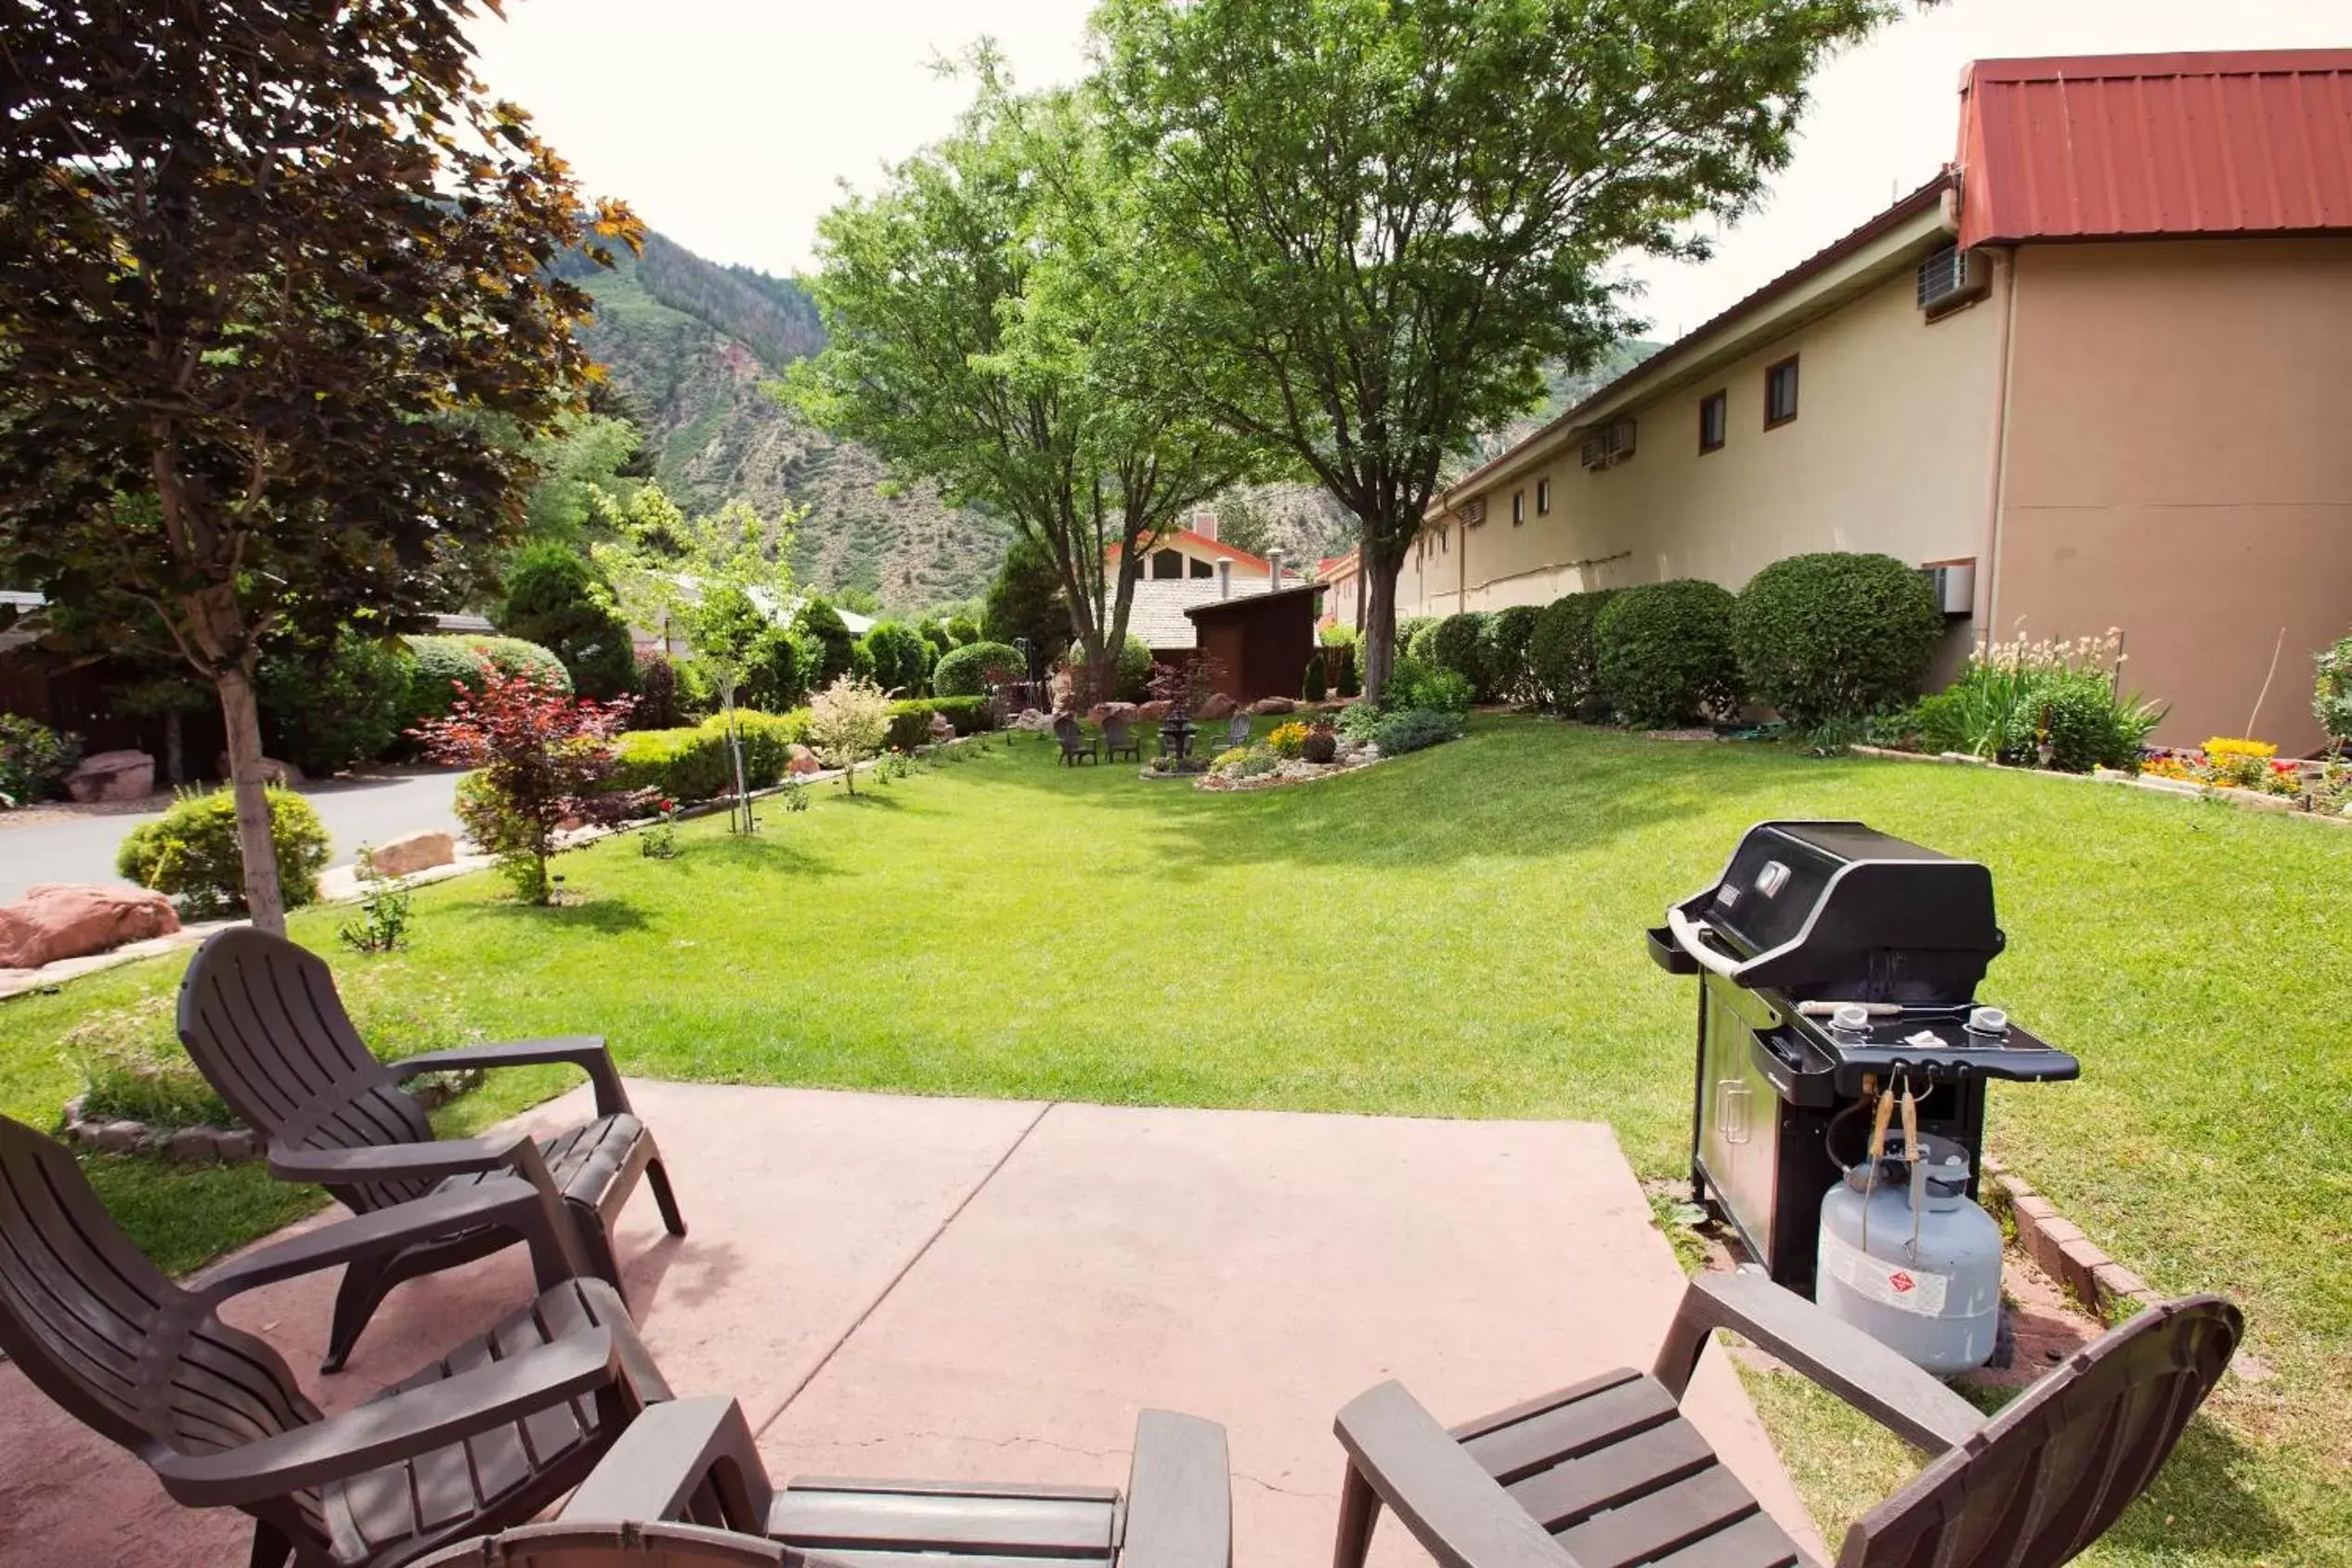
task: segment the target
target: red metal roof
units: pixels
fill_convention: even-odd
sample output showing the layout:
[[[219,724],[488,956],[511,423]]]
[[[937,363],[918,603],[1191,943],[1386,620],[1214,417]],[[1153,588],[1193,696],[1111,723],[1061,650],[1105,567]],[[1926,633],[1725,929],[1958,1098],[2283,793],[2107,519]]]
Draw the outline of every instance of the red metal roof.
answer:
[[[1173,530],[1156,542],[1152,549],[1182,543],[1213,555],[1217,555],[1263,570],[1268,569],[1271,564],[1265,558],[1187,528],[1180,527]],[[1105,561],[1116,560],[1123,547],[1114,543],[1105,548]],[[1285,577],[1292,575],[1286,568]]]
[[[1960,148],[1963,246],[2034,240],[2301,234],[2352,230],[2352,49],[1980,60],[1964,76]]]

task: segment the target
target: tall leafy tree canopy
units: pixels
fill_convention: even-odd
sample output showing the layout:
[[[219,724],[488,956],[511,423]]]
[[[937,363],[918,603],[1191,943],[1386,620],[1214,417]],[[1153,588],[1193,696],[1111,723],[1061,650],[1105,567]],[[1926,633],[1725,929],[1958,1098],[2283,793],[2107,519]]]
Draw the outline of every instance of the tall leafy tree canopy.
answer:
[[[252,680],[264,638],[286,628],[321,643],[357,609],[379,611],[395,628],[464,599],[493,551],[517,530],[531,468],[525,448],[578,404],[592,370],[573,335],[591,303],[549,266],[580,234],[582,206],[568,172],[517,109],[486,96],[462,32],[468,0],[63,0],[0,9],[0,574],[69,603],[135,603],[218,695],[227,723],[250,911],[264,928],[281,929]],[[593,214],[600,238],[636,242],[635,219],[612,205]]]
[[[1111,149],[1137,190],[1142,292],[1158,337],[1150,380],[1170,406],[1206,413],[1309,471],[1359,522],[1369,590],[1366,680],[1374,693],[1392,662],[1396,577],[1435,495],[1447,456],[1538,400],[1544,360],[1583,369],[1628,327],[1609,264],[1628,252],[1692,256],[1705,253],[1691,220],[1737,215],[1787,158],[1809,76],[1832,50],[1865,34],[1891,11],[1891,0],[1106,0],[1097,14],[1098,80]]]
[[[977,58],[980,95],[953,136],[893,169],[881,192],[848,201],[822,219],[814,293],[830,336],[824,352],[797,369],[792,394],[821,423],[875,447],[899,474],[934,479],[956,500],[987,506],[1046,548],[1060,580],[1072,633],[1095,659],[1122,644],[1142,552],[1187,510],[1219,491],[1242,465],[1247,449],[1203,418],[1148,402],[1114,369],[1148,357],[1132,289],[1136,264],[1130,204],[1111,181],[1089,100],[1067,92],[1023,97],[1012,93],[985,52]]]

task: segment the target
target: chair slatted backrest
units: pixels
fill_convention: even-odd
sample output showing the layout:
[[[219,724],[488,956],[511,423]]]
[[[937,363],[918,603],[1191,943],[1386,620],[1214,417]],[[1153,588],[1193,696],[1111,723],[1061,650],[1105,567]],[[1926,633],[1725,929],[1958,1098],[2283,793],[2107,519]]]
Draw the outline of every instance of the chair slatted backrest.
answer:
[[[1246,746],[1251,740],[1251,717],[1245,710],[1232,715],[1228,724],[1228,748]]]
[[[802,1553],[764,1538],[690,1524],[658,1522],[602,1523],[560,1521],[517,1527],[496,1536],[469,1540],[416,1562],[411,1568],[838,1568],[831,1560],[813,1553]],[[915,1563],[923,1560],[914,1554],[893,1554]]]
[[[1906,1486],[1852,1525],[1839,1561],[1841,1568],[2052,1568],[2087,1549],[2151,1483],[2198,1407],[2218,1381],[2243,1333],[2242,1315],[2216,1296],[2195,1296],[2160,1303],[2092,1342],[2008,1406],[1965,1444],[1934,1459]]]
[[[1066,715],[1057,716],[1053,722],[1053,731],[1065,751],[1082,747],[1084,739],[1083,732],[1073,716]]]
[[[1102,722],[1102,731],[1107,744],[1113,748],[1124,749],[1132,745],[1128,723],[1124,717],[1114,714],[1106,716]]]
[[[238,1116],[270,1140],[306,1148],[354,1148],[427,1141],[434,1135],[423,1111],[362,1043],[339,999],[331,970],[321,959],[290,941],[245,927],[213,934],[191,960],[180,988],[177,1015],[178,1037],[202,1074]],[[422,1196],[431,1183],[403,1180],[331,1188],[348,1208],[362,1212]]]
[[[263,1341],[226,1326],[138,1252],[108,1215],[75,1160],[59,1144],[10,1119],[0,1118],[0,1342],[34,1384],[78,1420],[135,1453],[157,1441],[183,1454],[216,1453],[309,1424],[319,1419],[281,1358]],[[305,1494],[287,1500],[302,1520],[323,1533],[318,1498]]]

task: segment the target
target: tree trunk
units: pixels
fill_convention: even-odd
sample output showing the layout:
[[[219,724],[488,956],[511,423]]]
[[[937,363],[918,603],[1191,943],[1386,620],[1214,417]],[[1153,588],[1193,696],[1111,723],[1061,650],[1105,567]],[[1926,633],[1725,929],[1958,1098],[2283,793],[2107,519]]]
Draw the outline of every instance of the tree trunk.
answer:
[[[756,830],[747,783],[740,735],[737,724],[733,687],[721,692],[735,795],[730,816],[730,827],[733,832],[748,833]]]
[[[183,717],[178,708],[175,706],[166,708],[162,716],[164,740],[163,745],[166,780],[175,787],[186,783],[183,733]]]
[[[1378,563],[1368,550],[1362,557],[1364,617],[1362,693],[1366,701],[1377,701],[1392,673],[1395,660],[1396,590],[1401,564]]]
[[[216,686],[225,722],[243,870],[247,910],[254,928],[282,937],[287,930],[270,815],[263,774],[264,758],[257,703],[249,670],[233,667],[218,675]]]

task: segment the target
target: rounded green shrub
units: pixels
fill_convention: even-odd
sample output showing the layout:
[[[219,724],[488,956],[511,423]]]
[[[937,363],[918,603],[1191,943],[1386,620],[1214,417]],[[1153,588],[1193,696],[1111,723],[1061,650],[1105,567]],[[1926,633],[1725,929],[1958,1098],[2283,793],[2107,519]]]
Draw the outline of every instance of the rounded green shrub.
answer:
[[[293,762],[308,773],[326,776],[389,753],[400,740],[400,715],[408,699],[417,660],[404,642],[372,638],[347,627],[330,648],[316,652],[276,651],[261,659],[256,680],[269,755]]]
[[[244,910],[244,877],[232,791],[223,788],[206,793],[183,795],[161,818],[135,828],[117,849],[118,875],[174,898],[187,914],[203,918]],[[282,901],[289,910],[317,901],[318,874],[326,866],[331,840],[314,808],[301,795],[273,786],[266,790]]]
[[[1396,658],[1414,657],[1429,663],[1434,656],[1428,641],[1442,618],[1434,616],[1398,616],[1393,645]]]
[[[1735,603],[1732,595],[1717,584],[1696,579],[1681,579],[1624,589],[1601,610],[1593,629],[1596,671],[1601,689],[1617,719],[1636,729],[1692,725],[1713,716],[1728,716],[1739,706],[1741,693],[1733,634]]]
[[[1020,652],[1007,643],[984,641],[963,643],[940,659],[931,675],[932,690],[937,697],[985,695],[992,671],[999,678],[1020,679],[1025,673]]]
[[[1318,649],[1308,659],[1305,672],[1302,693],[1304,700],[1312,703],[1320,703],[1325,699],[1330,686],[1325,666],[1326,662],[1322,650]]]
[[[1599,614],[1618,590],[1611,588],[1564,596],[1540,610],[1528,646],[1528,666],[1537,698],[1555,711],[1596,723],[1608,716],[1608,701],[1601,690],[1592,631]]]
[[[409,667],[406,694],[397,717],[397,731],[403,734],[426,720],[447,717],[458,699],[457,687],[461,684],[468,693],[479,694],[481,662],[486,661],[507,676],[528,673],[569,694],[573,689],[569,673],[552,652],[537,644],[510,637],[434,635],[406,639],[414,661]]]
[[[1542,612],[1539,605],[1514,605],[1493,613],[1489,616],[1488,659],[1491,697],[1499,701],[1524,702],[1535,701],[1535,687],[1530,658],[1534,632]]]
[[[1468,679],[1460,672],[1410,655],[1397,662],[1383,697],[1383,706],[1389,711],[1434,710],[1457,715],[1466,714],[1475,702],[1475,692]]]
[[[1426,634],[1425,645],[1416,645],[1413,656],[1460,675],[1469,685],[1475,700],[1489,700],[1493,694],[1493,671],[1490,667],[1490,618],[1483,613],[1472,611],[1454,614],[1440,619]]]
[[[1119,653],[1106,690],[1100,691],[1095,700],[1139,703],[1145,700],[1153,660],[1149,646],[1130,633]],[[1074,675],[1086,668],[1084,645],[1073,642],[1069,651],[1068,661]]]
[[[1945,623],[1931,590],[1921,574],[1891,556],[1872,553],[1827,552],[1789,557],[1764,567],[1736,598],[1733,641],[1747,693],[1779,712],[1791,725],[1807,730],[1835,719],[1853,719],[1909,703],[1918,695]]]

